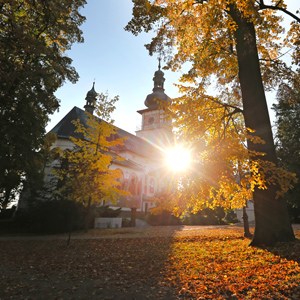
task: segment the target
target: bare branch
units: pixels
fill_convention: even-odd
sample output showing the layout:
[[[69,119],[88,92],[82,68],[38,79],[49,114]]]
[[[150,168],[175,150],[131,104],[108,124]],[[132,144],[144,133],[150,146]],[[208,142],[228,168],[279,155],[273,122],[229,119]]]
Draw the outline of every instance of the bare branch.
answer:
[[[225,115],[224,116],[222,119],[228,118],[232,119],[232,117],[234,114],[241,113],[243,114],[243,110],[239,109],[240,108],[235,108],[234,110]]]

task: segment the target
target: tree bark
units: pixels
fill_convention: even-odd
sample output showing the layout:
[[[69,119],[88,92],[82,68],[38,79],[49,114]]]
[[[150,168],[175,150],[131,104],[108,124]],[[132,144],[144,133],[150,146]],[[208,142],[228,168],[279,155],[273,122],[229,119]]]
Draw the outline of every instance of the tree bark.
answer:
[[[235,37],[239,71],[239,78],[242,94],[243,106],[245,122],[246,127],[255,130],[254,135],[259,137],[266,142],[263,144],[259,143],[255,144],[249,140],[248,145],[249,150],[264,153],[266,155],[258,158],[277,163],[275,148],[268,110],[260,69],[259,61],[256,43],[255,29],[253,23],[243,17],[233,4],[229,4],[229,13],[238,26],[235,32]],[[291,241],[295,239],[284,200],[282,197],[276,199],[277,186],[273,185],[264,190],[256,188],[253,194],[255,219],[255,232],[251,245],[255,246],[270,245],[280,241]]]
[[[71,235],[73,230],[74,214],[75,206],[75,202],[74,205],[71,206],[71,216],[69,224],[69,233],[67,241],[67,247],[69,246],[71,238]]]
[[[136,208],[131,208],[131,226],[134,227],[136,226]]]
[[[90,217],[90,212],[91,200],[91,196],[89,196],[87,209],[85,219],[84,230],[86,234],[88,232]]]
[[[248,216],[246,210],[246,206],[244,206],[243,209],[243,215],[242,219],[243,217],[244,231],[244,237],[250,238],[254,237],[253,236],[250,231],[249,227]]]

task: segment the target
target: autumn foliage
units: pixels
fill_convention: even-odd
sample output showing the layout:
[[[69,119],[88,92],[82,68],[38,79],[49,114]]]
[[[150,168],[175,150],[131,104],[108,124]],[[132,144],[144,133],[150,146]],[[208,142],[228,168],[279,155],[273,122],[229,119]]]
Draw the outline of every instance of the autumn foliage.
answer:
[[[298,242],[288,246],[285,244],[279,245],[273,249],[247,248],[248,241],[235,232],[231,231],[225,232],[221,230],[210,233],[210,236],[180,238],[174,241],[172,256],[168,259],[171,263],[167,269],[168,278],[173,284],[179,288],[179,292],[183,297],[187,297],[193,299],[218,299],[264,299],[268,298],[279,299],[297,299],[299,296],[300,267],[297,252],[300,250]],[[285,256],[293,257],[293,259],[286,259]]]
[[[295,175],[277,167],[277,160],[265,92],[276,89],[281,82],[294,82],[297,77],[295,69],[286,63],[282,58],[286,49],[291,53],[292,63],[299,66],[299,28],[300,24],[299,11],[291,12],[284,1],[240,0],[189,0],[185,1],[165,0],[134,0],[133,15],[125,29],[136,35],[143,31],[148,32],[153,30],[156,34],[146,46],[151,56],[154,52],[166,59],[166,68],[183,73],[178,84],[182,96],[173,100],[170,110],[181,144],[194,152],[194,170],[179,178],[178,189],[174,196],[174,213],[186,210],[196,210],[206,207],[222,206],[227,207],[240,207],[251,197],[254,202],[256,226],[252,245],[272,244],[278,241],[293,241],[294,237],[283,197],[282,196],[295,181]],[[286,31],[282,24],[283,18],[280,13],[291,18],[290,29]]]
[[[118,100],[118,96],[110,99],[107,94],[99,94],[97,100],[95,112],[96,116],[86,112],[86,121],[84,125],[77,119],[74,123],[76,128],[76,133],[80,135],[80,138],[71,137],[70,139],[74,144],[74,148],[65,150],[62,155],[60,165],[52,170],[58,176],[61,193],[65,193],[69,199],[84,203],[89,205],[93,203],[99,203],[103,200],[110,201],[115,203],[118,196],[126,193],[120,189],[120,183],[118,180],[122,175],[120,170],[109,169],[112,161],[120,161],[124,159],[113,152],[112,148],[123,143],[123,138],[111,138],[116,134],[116,129],[111,118],[111,114],[115,108],[114,103]]]
[[[248,240],[244,238],[242,228],[226,227],[178,227],[160,227],[140,229],[97,230],[89,232],[90,236],[76,235],[76,240],[72,240],[70,246],[66,248],[64,236],[57,237],[64,240],[44,240],[26,241],[0,241],[1,268],[2,272],[0,287],[1,299],[18,299],[20,293],[23,298],[38,299],[45,298],[78,299],[211,299],[300,299],[300,247],[299,240],[289,244],[277,244],[276,247],[264,248],[247,247]],[[300,237],[299,227],[295,231],[297,237]]]
[[[82,32],[80,28],[86,18],[80,14],[80,9],[86,4],[86,0],[67,0],[63,1],[49,0],[9,0],[0,2],[0,60],[1,64],[0,73],[0,133],[2,140],[0,151],[0,203],[1,209],[5,209],[9,203],[17,198],[23,186],[29,183],[34,187],[39,184],[43,176],[41,171],[45,162],[42,154],[38,151],[45,146],[45,128],[49,120],[49,116],[58,109],[60,100],[55,96],[55,92],[68,80],[74,84],[79,77],[75,69],[72,65],[72,60],[65,52],[71,49],[72,43],[83,42]]]

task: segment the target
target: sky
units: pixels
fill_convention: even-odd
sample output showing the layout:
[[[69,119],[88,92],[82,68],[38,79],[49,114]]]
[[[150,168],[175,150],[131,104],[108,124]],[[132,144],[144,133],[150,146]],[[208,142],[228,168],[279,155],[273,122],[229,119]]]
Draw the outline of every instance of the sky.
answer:
[[[158,57],[149,55],[144,45],[150,42],[153,33],[143,33],[136,36],[124,30],[131,17],[133,4],[131,0],[115,0],[111,1],[95,0],[88,0],[84,8],[79,12],[86,17],[86,22],[80,27],[83,32],[84,43],[74,44],[67,54],[73,61],[73,65],[80,76],[79,80],[74,84],[67,82],[55,93],[60,100],[60,109],[51,116],[46,131],[50,131],[74,106],[84,109],[86,93],[92,88],[94,80],[96,92],[108,92],[110,98],[119,95],[120,99],[116,104],[116,109],[112,116],[115,121],[115,125],[133,134],[141,124],[141,115],[135,111],[146,108],[144,102],[147,95],[152,93],[154,72],[158,69]],[[165,76],[165,92],[171,99],[180,96],[175,85],[182,74],[164,70]],[[270,108],[275,99],[275,92],[267,95],[271,119],[274,123],[274,113]],[[285,3],[291,3],[292,12],[296,12],[297,1],[290,0]]]
[[[77,71],[80,77],[76,84],[67,82],[56,92],[56,96],[61,100],[59,112],[50,116],[51,120],[46,129],[50,130],[75,106],[84,109],[86,93],[92,88],[93,81],[95,80],[95,89],[98,93],[107,91],[110,97],[119,95],[120,99],[116,104],[116,109],[112,117],[115,121],[115,125],[129,132],[134,134],[137,126],[141,126],[141,115],[135,111],[146,108],[144,104],[147,95],[152,93],[154,72],[158,69],[158,56],[150,57],[144,45],[150,41],[153,34],[142,34],[135,36],[131,33],[124,30],[124,28],[130,20],[133,6],[131,0],[122,0],[106,1],[100,0],[94,1],[88,0],[87,5],[80,11],[86,18],[86,22],[80,27],[83,31],[84,43],[74,44],[67,54],[73,61],[73,65]],[[179,81],[180,73],[165,72],[165,92],[170,98],[178,96],[177,88],[172,84]]]

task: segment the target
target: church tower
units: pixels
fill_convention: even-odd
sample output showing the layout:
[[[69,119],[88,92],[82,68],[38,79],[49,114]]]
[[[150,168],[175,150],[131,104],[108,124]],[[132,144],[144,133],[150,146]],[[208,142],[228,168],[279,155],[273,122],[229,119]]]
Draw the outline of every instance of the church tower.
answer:
[[[172,142],[173,135],[172,132],[172,120],[166,117],[165,112],[160,106],[162,106],[159,102],[171,102],[170,98],[164,93],[164,80],[165,82],[164,73],[160,69],[160,58],[159,63],[158,69],[155,73],[153,78],[154,84],[153,92],[147,96],[144,103],[147,108],[142,110],[136,111],[142,115],[142,123],[141,130],[137,131],[136,134],[137,136],[146,140],[153,144],[163,148],[170,145]]]
[[[95,82],[93,82],[93,86],[91,90],[90,91],[89,90],[85,99],[86,101],[86,105],[84,107],[87,112],[93,115],[95,107],[95,105],[97,94],[94,87],[95,86]]]

